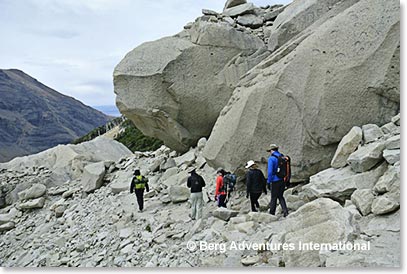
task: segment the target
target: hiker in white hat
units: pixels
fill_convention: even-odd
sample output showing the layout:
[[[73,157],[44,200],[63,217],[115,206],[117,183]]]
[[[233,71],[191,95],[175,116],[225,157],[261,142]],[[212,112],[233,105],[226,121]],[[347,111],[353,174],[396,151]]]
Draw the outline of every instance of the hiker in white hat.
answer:
[[[251,209],[253,212],[257,212],[259,207],[260,207],[258,200],[260,197],[262,193],[267,194],[266,184],[266,180],[261,170],[257,168],[257,164],[252,160],[249,160],[246,165],[245,168],[249,169],[246,175],[246,183],[247,191],[246,198],[250,197],[251,205]]]

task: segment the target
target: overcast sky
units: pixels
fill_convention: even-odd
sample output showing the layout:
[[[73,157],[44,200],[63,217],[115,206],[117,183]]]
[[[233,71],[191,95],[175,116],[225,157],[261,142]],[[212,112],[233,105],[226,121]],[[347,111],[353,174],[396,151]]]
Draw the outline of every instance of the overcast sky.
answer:
[[[221,12],[226,1],[220,0],[39,0],[0,0],[0,68],[4,69],[15,68],[22,70],[48,86],[64,94],[74,97],[91,106],[106,105],[113,105],[115,96],[113,92],[112,75],[114,68],[127,52],[144,42],[175,34],[182,30],[184,25],[201,15],[201,9],[206,8]],[[291,0],[252,0],[257,6],[280,3],[285,4]]]

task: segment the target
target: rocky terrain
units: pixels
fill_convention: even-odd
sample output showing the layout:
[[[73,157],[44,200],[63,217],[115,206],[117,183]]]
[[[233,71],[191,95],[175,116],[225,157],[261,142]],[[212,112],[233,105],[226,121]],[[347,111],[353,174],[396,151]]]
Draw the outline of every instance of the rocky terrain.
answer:
[[[59,144],[66,144],[88,132],[98,126],[105,124],[110,118],[97,110],[93,109],[70,97],[63,95],[39,82],[23,72],[15,69],[8,70],[0,70],[0,162],[6,162],[17,156],[29,155],[55,146]]]
[[[265,163],[265,148],[271,143],[278,143],[283,150],[297,160],[293,162],[294,180],[301,181],[306,180],[312,175],[328,167],[339,141],[353,127],[368,124],[384,125],[390,118],[398,113],[400,108],[400,57],[400,14],[399,1],[363,0],[297,0],[286,6],[279,5],[259,7],[245,1],[229,1],[222,12],[203,10],[203,15],[185,26],[183,31],[173,36],[142,44],[127,54],[114,70],[114,84],[118,109],[147,135],[162,139],[167,146],[180,152],[185,152],[203,136],[209,139],[203,155],[212,167],[222,166],[232,170],[241,169],[247,160],[252,159]]]
[[[260,212],[249,212],[249,202],[246,198],[243,177],[239,177],[237,189],[232,195],[227,209],[218,209],[213,201],[215,170],[207,165],[202,153],[208,144],[205,138],[200,139],[195,147],[182,155],[164,146],[153,152],[132,152],[118,142],[102,137],[76,145],[61,145],[38,154],[15,159],[0,166],[1,197],[0,222],[0,265],[5,267],[16,266],[145,266],[150,267],[235,266],[268,266],[272,267],[309,266],[343,267],[362,266],[378,266],[395,267],[400,265],[400,115],[381,127],[371,124],[353,128],[342,139],[331,162],[333,166],[312,176],[308,184],[296,186],[284,191],[290,213],[285,219],[279,211],[276,216],[267,214],[269,195],[260,197]],[[333,243],[346,242],[370,245],[370,250],[320,250],[271,250],[259,249],[202,251],[188,248],[188,242],[198,243],[202,241],[230,246],[234,243],[280,243],[295,244],[299,242]],[[197,221],[190,219],[189,191],[186,187],[187,167],[196,167],[207,183],[203,218]],[[129,193],[129,185],[132,173],[138,167],[149,179],[151,190],[145,194],[146,210],[138,213],[135,196]]]

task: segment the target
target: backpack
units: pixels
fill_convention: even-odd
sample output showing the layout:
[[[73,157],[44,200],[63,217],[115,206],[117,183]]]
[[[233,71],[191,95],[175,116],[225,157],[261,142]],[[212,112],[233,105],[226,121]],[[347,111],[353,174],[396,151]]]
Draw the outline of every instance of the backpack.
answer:
[[[145,187],[145,183],[147,182],[146,177],[145,179],[142,175],[138,175],[133,178],[133,181],[136,180],[135,185],[135,189],[144,189]]]
[[[280,178],[288,185],[290,184],[291,172],[291,160],[289,156],[286,156],[282,155],[278,157],[274,155],[271,155],[278,159],[278,166],[276,174],[276,176]]]
[[[195,189],[201,187],[201,184],[198,177],[194,176],[191,176],[192,180],[191,185],[191,189],[193,188]]]
[[[234,190],[235,184],[236,186],[237,176],[234,174],[226,174],[223,178],[223,182],[229,190],[230,192]]]

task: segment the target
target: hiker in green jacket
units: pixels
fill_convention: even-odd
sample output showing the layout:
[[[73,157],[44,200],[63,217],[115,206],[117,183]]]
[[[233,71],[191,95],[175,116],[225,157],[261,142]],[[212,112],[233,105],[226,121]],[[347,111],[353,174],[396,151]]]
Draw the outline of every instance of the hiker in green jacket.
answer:
[[[140,174],[140,170],[135,170],[134,172],[134,176],[131,183],[130,188],[130,193],[131,193],[135,192],[137,199],[137,200],[139,207],[139,212],[142,212],[144,207],[144,190],[146,189],[148,193],[149,191],[148,179]]]

